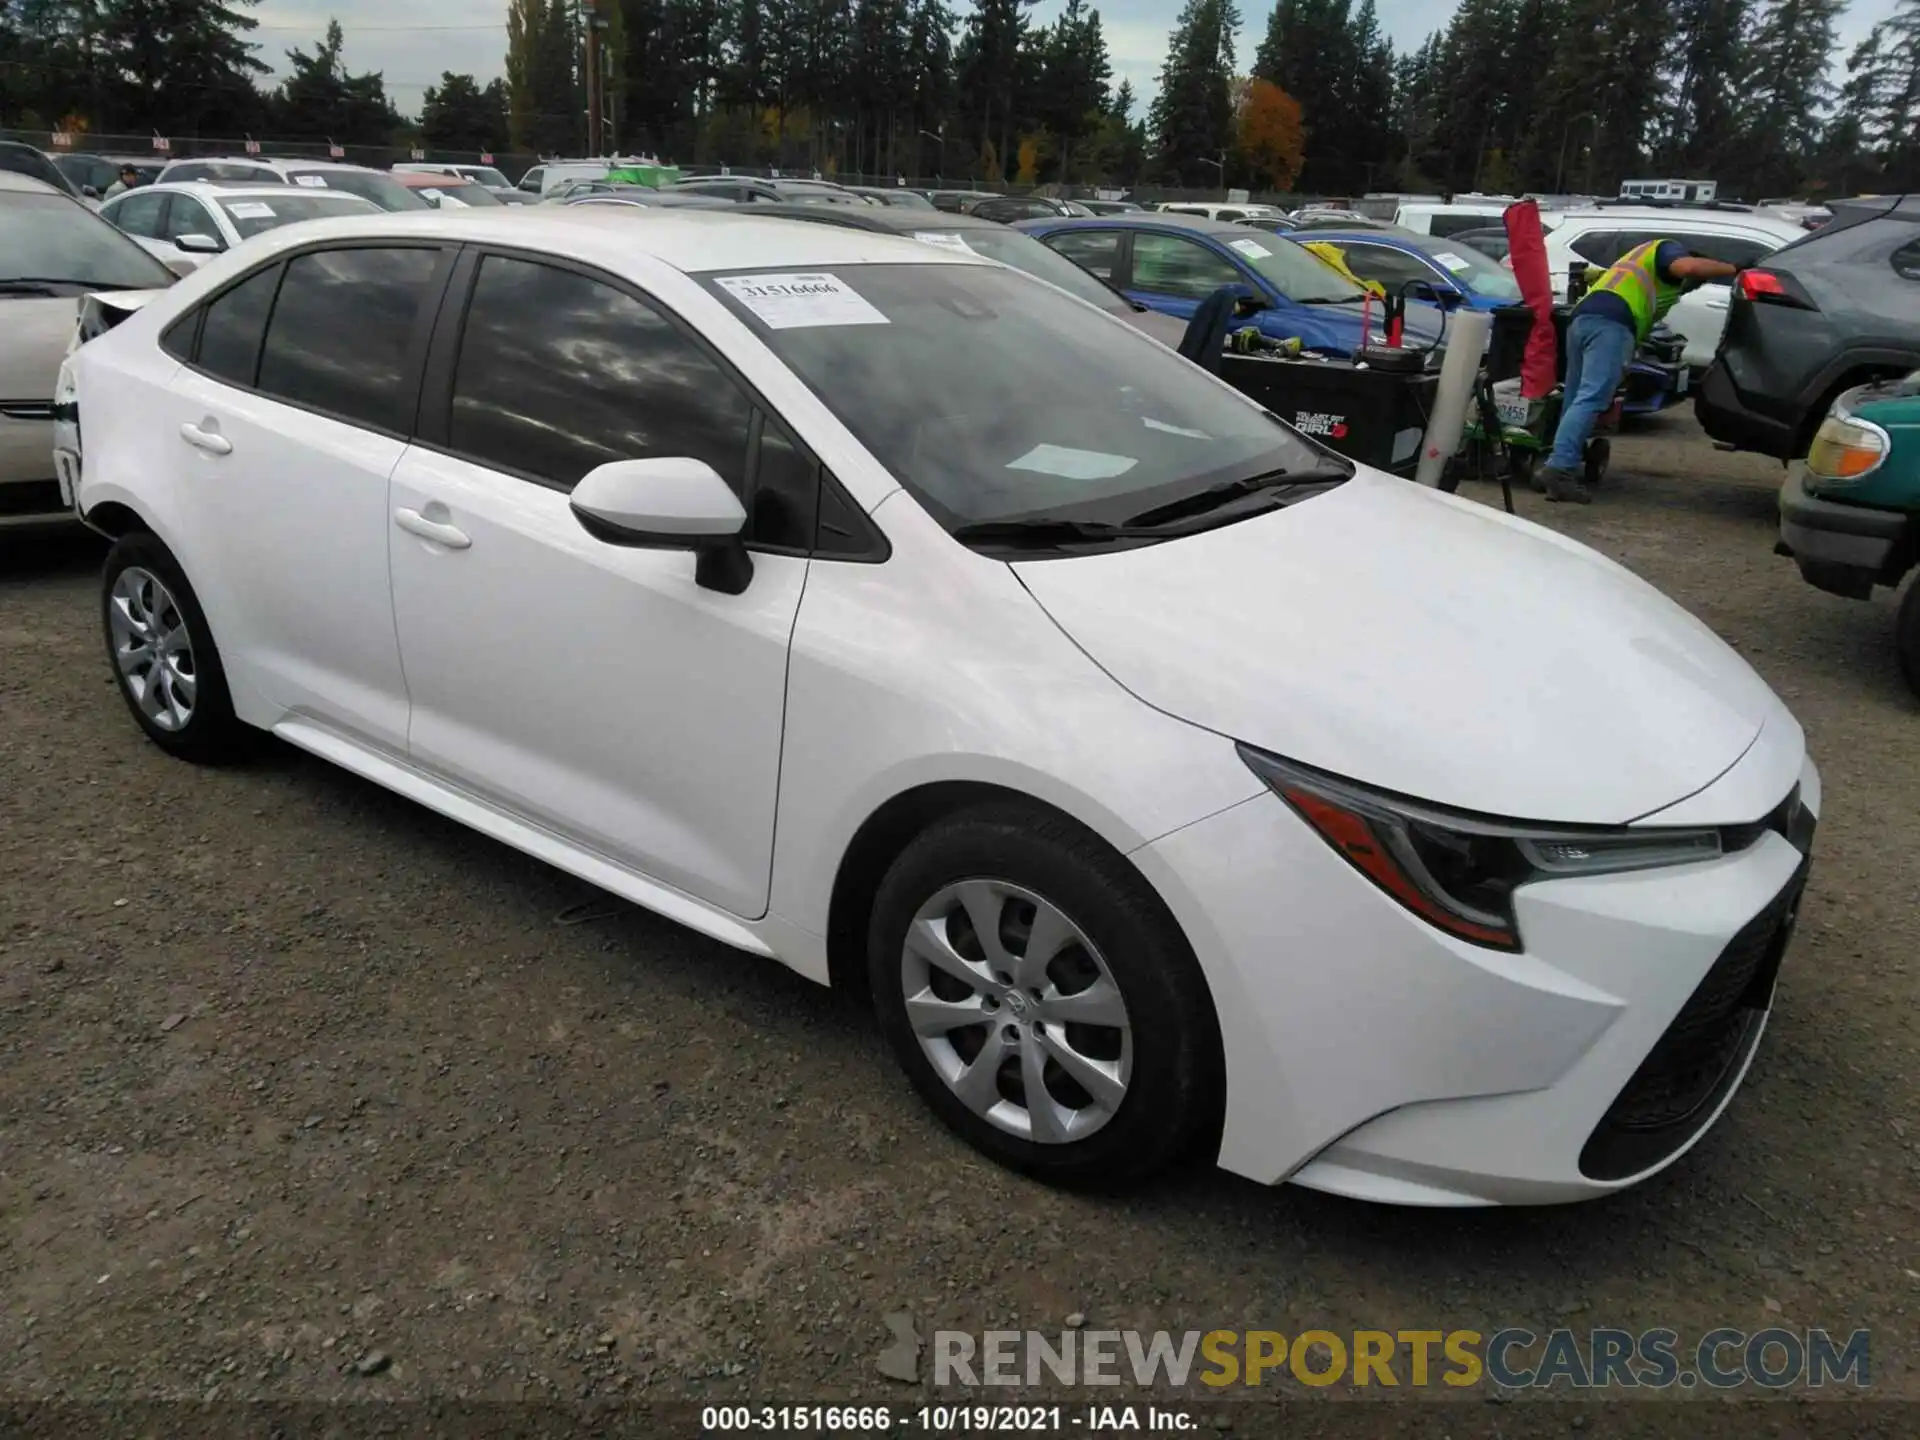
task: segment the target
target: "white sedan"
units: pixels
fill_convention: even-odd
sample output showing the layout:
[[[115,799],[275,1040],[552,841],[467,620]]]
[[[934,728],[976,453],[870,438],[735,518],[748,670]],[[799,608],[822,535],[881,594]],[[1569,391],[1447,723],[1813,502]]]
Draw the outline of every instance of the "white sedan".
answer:
[[[116,196],[101,207],[101,215],[175,270],[189,269],[244,242],[248,238],[285,225],[311,219],[378,214],[378,208],[362,198],[339,191],[296,188],[285,185],[246,187],[199,182],[176,182],[139,187]]]
[[[1821,790],[1796,720],[1729,646],[1624,568],[1546,529],[1346,463],[1115,317],[980,257],[877,234],[706,210],[630,216],[559,208],[362,217],[263,236],[196,273],[70,358],[62,462],[86,520],[115,540],[102,585],[108,664],[135,723],[168,753],[212,762],[267,731],[667,917],[822,982],[868,986],[898,1062],[939,1117],[991,1157],[1062,1183],[1133,1180],[1201,1147],[1236,1173],[1385,1201],[1457,1205],[1572,1200],[1617,1190],[1672,1163],[1727,1106],[1758,1047],[1802,891]]]

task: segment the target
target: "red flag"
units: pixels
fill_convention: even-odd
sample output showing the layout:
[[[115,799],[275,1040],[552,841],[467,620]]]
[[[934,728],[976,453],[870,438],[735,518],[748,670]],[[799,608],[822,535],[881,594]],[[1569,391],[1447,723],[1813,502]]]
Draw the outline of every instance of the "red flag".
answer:
[[[1521,361],[1522,396],[1529,399],[1542,398],[1551,392],[1558,379],[1558,345],[1553,318],[1554,299],[1537,201],[1526,199],[1507,208],[1503,218],[1510,245],[1509,262],[1525,302],[1534,313],[1534,323]]]

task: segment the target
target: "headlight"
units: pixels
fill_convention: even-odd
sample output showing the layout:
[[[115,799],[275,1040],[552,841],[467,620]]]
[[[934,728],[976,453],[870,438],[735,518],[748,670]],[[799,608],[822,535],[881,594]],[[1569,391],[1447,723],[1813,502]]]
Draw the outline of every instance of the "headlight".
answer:
[[[1445,809],[1363,787],[1241,745],[1238,752],[1253,771],[1358,870],[1405,907],[1442,930],[1477,944],[1517,952],[1522,946],[1511,901],[1516,888],[1532,880],[1658,868],[1716,858],[1722,853],[1721,834],[1713,829],[1599,829],[1517,824]]]
[[[1808,476],[1830,484],[1855,481],[1873,472],[1884,462],[1891,448],[1889,436],[1881,427],[1836,408],[1821,424],[1812,442],[1806,461]]]

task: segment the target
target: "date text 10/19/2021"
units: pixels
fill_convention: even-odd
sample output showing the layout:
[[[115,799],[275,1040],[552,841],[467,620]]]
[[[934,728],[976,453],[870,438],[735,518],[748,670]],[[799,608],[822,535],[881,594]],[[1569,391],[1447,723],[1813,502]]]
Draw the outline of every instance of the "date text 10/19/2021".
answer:
[[[909,1409],[885,1406],[707,1406],[701,1411],[701,1435],[762,1432],[818,1433],[840,1435],[897,1430],[936,1434],[1008,1433],[1102,1435],[1135,1432],[1179,1433],[1197,1430],[1203,1421],[1178,1407],[1124,1404],[1068,1405],[932,1405]]]

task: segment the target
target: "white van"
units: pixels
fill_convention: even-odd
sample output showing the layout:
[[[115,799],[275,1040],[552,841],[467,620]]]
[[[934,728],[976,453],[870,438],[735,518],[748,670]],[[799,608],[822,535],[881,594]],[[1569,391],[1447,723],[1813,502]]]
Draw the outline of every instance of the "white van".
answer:
[[[518,189],[537,195],[544,196],[563,183],[573,180],[605,180],[614,166],[607,160],[591,161],[554,161],[535,165],[524,174],[518,183]]]
[[[1153,207],[1160,212],[1200,216],[1216,220],[1233,221],[1256,218],[1265,219],[1282,217],[1284,213],[1275,206],[1258,203],[1163,202]]]
[[[1395,212],[1394,223],[1402,228],[1442,238],[1467,230],[1498,224],[1506,209],[1517,201],[1512,197],[1459,197],[1452,203],[1416,201],[1401,204]]]

